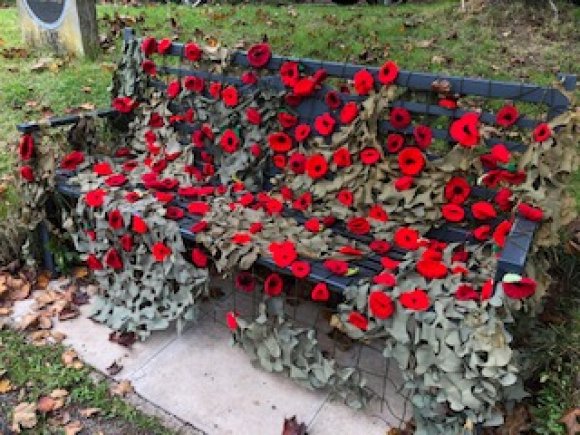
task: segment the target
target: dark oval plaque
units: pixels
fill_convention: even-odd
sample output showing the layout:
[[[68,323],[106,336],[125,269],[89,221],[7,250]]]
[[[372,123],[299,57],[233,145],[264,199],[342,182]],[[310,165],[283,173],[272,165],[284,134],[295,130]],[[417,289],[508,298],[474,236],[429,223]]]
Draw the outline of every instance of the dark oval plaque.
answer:
[[[22,0],[31,14],[39,23],[49,27],[55,26],[62,16],[65,8],[66,0]]]

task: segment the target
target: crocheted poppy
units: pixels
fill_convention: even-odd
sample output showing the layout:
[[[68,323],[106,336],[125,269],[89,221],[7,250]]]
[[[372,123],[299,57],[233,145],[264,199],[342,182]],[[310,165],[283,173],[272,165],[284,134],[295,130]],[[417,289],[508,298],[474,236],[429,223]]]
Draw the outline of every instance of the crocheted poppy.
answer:
[[[295,96],[300,97],[307,97],[313,94],[316,86],[316,82],[310,77],[305,77],[307,78],[298,79],[293,86],[293,92]]]
[[[400,107],[396,107],[391,109],[389,119],[389,121],[394,128],[399,129],[404,129],[410,124],[411,120],[411,115],[407,109]]]
[[[334,130],[336,124],[335,120],[330,113],[327,112],[320,115],[315,118],[314,126],[316,130],[319,134],[323,136],[327,136],[331,134]]]
[[[387,140],[386,145],[387,151],[391,153],[398,153],[403,147],[405,143],[405,140],[403,135],[396,133],[392,133],[387,136]]]
[[[508,164],[511,158],[511,153],[504,144],[498,143],[491,148],[490,153],[493,159],[497,162]]]
[[[353,246],[349,245],[341,246],[338,250],[339,253],[350,256],[361,256],[363,255],[363,251]]]
[[[467,284],[460,284],[455,292],[455,298],[460,301],[465,301],[478,300],[480,295],[475,291],[473,287]]]
[[[292,141],[291,137],[287,134],[283,132],[279,132],[268,135],[268,142],[271,148],[275,152],[280,153],[284,153],[289,151],[292,147]]]
[[[199,215],[203,215],[210,211],[210,206],[208,203],[200,201],[194,201],[188,204],[188,211],[193,214]]]
[[[379,82],[385,85],[393,84],[396,80],[399,73],[399,69],[397,65],[394,61],[386,61],[379,69],[378,74],[378,78]]]
[[[507,212],[511,210],[513,206],[512,197],[513,193],[509,188],[505,187],[497,191],[496,195],[494,197],[494,201],[502,211]]]
[[[476,228],[472,231],[473,234],[475,239],[481,241],[489,239],[491,235],[491,226],[489,225],[483,225]]]
[[[106,184],[111,187],[118,187],[123,185],[127,182],[127,178],[125,175],[121,174],[115,174],[110,176],[105,179],[105,184]]]
[[[266,66],[270,60],[272,55],[271,50],[269,44],[266,43],[254,44],[248,51],[247,54],[248,63],[255,68],[262,68]]]
[[[469,196],[471,192],[471,188],[467,180],[461,177],[452,177],[447,183],[444,190],[444,195],[446,200],[452,203],[457,204],[463,204]]]
[[[280,72],[281,80],[284,85],[288,87],[294,87],[298,80],[300,75],[298,63],[291,61],[287,61],[282,64],[280,68]]]
[[[287,159],[285,155],[281,154],[277,154],[273,156],[272,156],[271,160],[274,166],[275,167],[281,170],[282,170],[286,167],[287,163]]]
[[[355,91],[360,95],[368,95],[374,87],[374,77],[367,69],[362,69],[354,74],[353,78]]]
[[[294,132],[294,136],[297,142],[302,142],[309,137],[311,130],[311,128],[309,124],[300,124],[295,128]]]
[[[331,90],[326,93],[325,98],[325,102],[329,109],[333,110],[337,109],[341,106],[342,102],[340,96],[340,95],[337,91]]]
[[[416,270],[424,277],[428,279],[441,279],[446,277],[448,272],[447,267],[443,263],[439,261],[429,260],[419,260],[416,265]]]
[[[308,209],[312,203],[312,194],[309,192],[305,192],[292,203],[292,207],[297,210],[302,211],[304,211]]]
[[[158,242],[152,245],[151,251],[155,261],[159,262],[163,262],[166,258],[170,256],[172,252],[171,248],[161,242]]]
[[[377,162],[378,162],[381,157],[380,153],[377,149],[370,147],[364,147],[360,152],[359,156],[362,163],[366,165],[371,165]]]
[[[398,191],[404,191],[409,189],[413,186],[414,182],[414,178],[410,176],[403,176],[398,178],[397,178],[394,183],[395,189]]]
[[[283,209],[284,206],[282,202],[275,198],[270,198],[265,202],[264,207],[266,211],[269,215],[277,215],[281,213]]]
[[[461,145],[467,148],[471,148],[479,143],[480,137],[478,126],[479,126],[479,114],[475,113],[467,113],[451,123],[450,132],[451,137]]]
[[[313,288],[311,292],[311,298],[313,301],[320,302],[324,302],[328,300],[330,296],[330,292],[326,283],[320,283],[316,284]]]
[[[399,297],[399,301],[400,301],[404,308],[414,311],[424,311],[428,309],[430,305],[430,300],[428,296],[423,289],[416,289],[415,290],[402,293]]]
[[[374,317],[379,319],[384,320],[392,316],[394,312],[395,307],[393,302],[390,296],[383,292],[379,291],[372,291],[369,296],[369,308],[370,312]]]
[[[289,159],[288,164],[290,170],[296,174],[303,174],[306,169],[306,162],[307,160],[305,155],[299,152],[296,152],[291,155]]]
[[[503,127],[509,127],[513,125],[518,121],[519,113],[516,107],[512,105],[505,105],[497,112],[496,117],[496,124]]]
[[[196,267],[201,268],[206,268],[208,264],[208,256],[204,253],[202,249],[196,247],[194,248],[193,248],[191,256],[192,262]]]
[[[531,296],[535,293],[537,287],[537,283],[532,279],[528,277],[522,277],[520,281],[514,282],[502,282],[503,289],[505,294],[509,297],[513,299],[523,299],[527,298]]]
[[[396,230],[393,237],[395,244],[404,249],[409,250],[417,250],[419,247],[419,239],[420,235],[419,232],[409,227],[401,227]]]
[[[293,275],[297,278],[306,278],[310,273],[311,268],[309,263],[305,261],[294,261],[291,266],[291,270]]]
[[[319,232],[321,228],[321,224],[319,219],[314,217],[313,217],[304,222],[304,227],[309,231],[314,233],[318,233]]]
[[[76,170],[79,165],[84,162],[84,153],[80,151],[73,151],[64,157],[61,163],[60,168],[67,170]]]
[[[309,176],[313,179],[318,179],[324,177],[326,174],[328,169],[328,165],[325,157],[321,154],[314,154],[308,158],[306,165],[306,171]]]
[[[25,165],[20,168],[20,175],[25,181],[30,182],[34,182],[35,180],[34,172],[31,166]]]
[[[547,123],[541,123],[537,125],[533,131],[533,140],[536,142],[543,142],[547,140],[551,137],[552,133],[552,131],[550,127]]]
[[[259,233],[263,228],[263,224],[260,222],[255,222],[250,225],[249,230],[250,233],[253,234]]]
[[[359,329],[362,330],[366,331],[368,328],[368,319],[363,315],[360,312],[354,311],[349,314],[348,321],[350,324]]]
[[[353,203],[354,199],[354,197],[351,191],[347,189],[342,189],[344,190],[339,191],[336,197],[338,201],[342,204],[347,207],[351,207]]]
[[[280,295],[282,291],[283,287],[283,281],[281,277],[276,273],[272,273],[264,280],[264,290],[265,294],[271,297],[275,297]]]
[[[298,255],[293,242],[289,241],[282,242],[271,242],[268,248],[273,258],[273,260],[278,267],[283,268],[290,266],[297,258]]]
[[[247,121],[251,124],[256,125],[260,125],[262,118],[260,113],[258,109],[253,107],[248,107],[245,113]]]
[[[227,86],[229,87],[224,88],[221,94],[222,100],[224,103],[226,107],[235,107],[238,103],[239,99],[238,94],[238,92],[236,88],[232,86]]]
[[[113,100],[111,105],[114,109],[121,113],[129,113],[138,106],[138,101],[134,100],[129,97],[118,97]]]
[[[353,217],[348,220],[346,224],[347,229],[354,234],[361,235],[367,234],[370,230],[370,225],[367,219],[363,217]]]
[[[294,115],[290,113],[286,112],[280,112],[277,116],[278,121],[282,127],[282,128],[287,129],[294,127],[297,124],[298,118]]]
[[[107,252],[104,259],[106,265],[111,268],[115,270],[118,270],[123,268],[123,263],[120,255],[116,249],[112,248],[107,251]]]
[[[93,254],[89,254],[87,258],[86,263],[87,267],[91,270],[102,270],[104,267],[101,261]]]
[[[385,269],[392,270],[396,269],[399,266],[400,262],[396,260],[394,260],[388,257],[382,257],[381,260],[381,264]]]
[[[257,83],[259,78],[255,72],[251,71],[245,71],[241,76],[241,80],[243,84],[248,85],[253,85]]]
[[[402,150],[398,155],[398,161],[399,167],[402,173],[409,176],[414,176],[420,173],[423,169],[425,165],[425,158],[419,149],[413,147],[409,147]]]
[[[375,220],[382,222],[384,222],[388,221],[388,214],[380,204],[375,204],[369,209],[369,213],[368,217]]]
[[[520,203],[517,208],[518,213],[523,217],[529,220],[537,222],[541,221],[543,218],[543,211],[541,208],[535,207],[525,203]]]
[[[454,203],[451,203],[442,205],[442,214],[445,219],[449,222],[460,222],[464,220],[465,216],[465,212],[462,206]]]
[[[350,153],[347,147],[342,147],[338,149],[333,153],[333,161],[336,165],[338,167],[347,167],[351,166],[352,162],[351,154]]]
[[[157,46],[157,52],[160,54],[168,54],[170,51],[172,46],[172,42],[170,38],[165,38],[158,41]]]
[[[102,206],[104,202],[104,199],[106,195],[106,191],[102,189],[97,189],[89,191],[86,195],[84,199],[88,206],[93,208],[97,208]]]
[[[249,234],[241,232],[237,232],[239,233],[234,234],[231,239],[232,243],[240,245],[244,245],[251,242],[251,237]]]
[[[189,42],[184,45],[184,50],[183,55],[184,53],[185,58],[193,62],[199,61],[201,59],[202,55],[202,51],[198,45],[193,42]]]
[[[480,296],[481,301],[489,299],[493,294],[494,288],[494,283],[492,279],[489,279],[483,284],[480,295]]]
[[[391,287],[395,285],[396,283],[396,276],[391,273],[387,272],[383,272],[373,277],[373,283],[380,285]]]
[[[424,150],[427,149],[431,145],[433,137],[433,133],[430,127],[423,125],[416,125],[413,130],[413,135],[416,143],[418,147]]]
[[[234,153],[238,148],[240,144],[240,140],[234,131],[230,129],[224,130],[224,132],[220,140],[220,145],[223,150],[227,153]]]
[[[34,140],[32,135],[29,134],[25,134],[20,137],[19,143],[19,147],[18,151],[20,159],[23,161],[28,161],[33,158],[34,152]]]
[[[208,227],[208,223],[205,221],[202,220],[198,222],[190,227],[190,231],[194,234],[196,234],[205,231]]]
[[[209,93],[214,99],[218,99],[220,97],[222,88],[222,83],[218,82],[211,82],[209,86],[209,90],[208,88]]]
[[[358,105],[354,102],[351,101],[344,105],[340,113],[340,122],[343,124],[350,124],[358,116],[359,112]]]
[[[482,220],[486,220],[493,219],[497,217],[497,213],[492,204],[488,202],[484,201],[479,201],[471,205],[471,210],[473,215],[475,219]]]
[[[251,273],[246,271],[242,271],[237,274],[234,284],[237,289],[248,293],[252,292],[255,288],[256,284],[254,277]]]
[[[327,259],[329,260],[325,260],[323,264],[325,268],[335,275],[344,276],[348,271],[349,267],[346,261],[331,259]]]
[[[389,251],[391,246],[390,245],[387,241],[383,240],[375,239],[369,244],[369,248],[374,252],[380,255],[384,255],[385,254]]]
[[[132,231],[139,234],[144,234],[148,232],[148,227],[146,222],[140,217],[136,215],[133,215],[132,220]]]
[[[507,220],[503,221],[497,225],[492,235],[492,237],[497,245],[502,248],[504,247],[507,236],[511,230],[512,222]]]
[[[109,225],[111,229],[116,230],[120,229],[124,227],[124,221],[122,216],[119,210],[115,209],[108,213],[108,219]]]
[[[173,99],[177,97],[181,92],[181,84],[179,80],[174,80],[167,85],[166,94],[169,99]]]
[[[447,109],[452,110],[456,109],[458,107],[457,102],[455,99],[451,98],[442,98],[438,100],[438,104],[439,106]]]
[[[156,63],[149,59],[146,59],[142,62],[141,67],[144,73],[153,77],[157,75]]]
[[[149,56],[156,52],[157,50],[157,42],[155,38],[151,37],[144,37],[141,44],[141,49],[145,55],[145,56]]]
[[[226,324],[228,328],[229,329],[233,332],[237,330],[239,326],[237,321],[237,317],[235,313],[232,311],[228,311],[226,314]]]
[[[183,218],[185,213],[184,212],[180,207],[171,206],[167,208],[165,216],[165,217],[172,220],[179,220]]]

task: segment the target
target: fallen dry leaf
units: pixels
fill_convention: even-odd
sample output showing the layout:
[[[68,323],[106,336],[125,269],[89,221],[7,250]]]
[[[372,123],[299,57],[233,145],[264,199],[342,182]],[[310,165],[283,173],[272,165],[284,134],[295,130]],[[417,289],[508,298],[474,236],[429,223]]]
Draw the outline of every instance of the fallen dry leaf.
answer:
[[[417,41],[414,45],[418,48],[429,48],[433,46],[435,42],[435,39],[433,38],[430,39]]]
[[[123,397],[133,392],[135,390],[134,389],[130,381],[126,380],[124,380],[117,383],[115,384],[110,387],[110,391],[112,395],[117,396]]]
[[[36,408],[36,403],[22,402],[17,405],[14,409],[12,419],[12,425],[11,429],[16,433],[20,433],[21,428],[26,429],[30,429],[35,427],[37,423]]]
[[[80,432],[83,428],[83,426],[81,422],[77,420],[72,422],[71,422],[64,427],[64,429],[65,435],[75,435]]]
[[[107,373],[111,376],[114,376],[122,371],[123,368],[124,367],[116,362],[118,361],[114,361],[110,366],[106,368]]]
[[[580,431],[580,425],[579,421],[580,417],[580,407],[569,410],[559,421],[566,426],[568,435],[577,435]]]
[[[96,408],[88,408],[79,410],[79,414],[83,417],[88,418],[90,418],[95,415],[101,412],[101,410],[102,409],[94,407]]]
[[[0,394],[4,394],[12,390],[12,386],[10,380],[5,378],[1,378],[3,379],[0,379]]]
[[[42,396],[38,401],[37,406],[37,410],[41,413],[45,414],[50,412],[54,410],[55,408],[56,400],[49,396]]]
[[[30,328],[33,327],[38,324],[39,314],[40,313],[30,313],[23,316],[18,325],[18,329],[21,330],[25,330]]]
[[[77,352],[73,349],[68,349],[61,355],[61,359],[63,363],[66,367],[71,367],[77,369],[83,368],[83,364],[79,359]]]

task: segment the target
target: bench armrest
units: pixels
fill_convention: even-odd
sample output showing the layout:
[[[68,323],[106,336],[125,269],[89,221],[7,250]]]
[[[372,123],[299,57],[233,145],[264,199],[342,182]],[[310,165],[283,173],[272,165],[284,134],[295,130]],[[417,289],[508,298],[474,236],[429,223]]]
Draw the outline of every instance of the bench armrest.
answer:
[[[525,264],[534,235],[539,223],[528,220],[520,216],[516,216],[512,229],[508,235],[498,263],[495,281],[496,283],[500,282],[506,273],[513,273],[520,274],[524,271]]]
[[[108,118],[119,114],[119,112],[112,108],[105,108],[79,114],[56,117],[52,117],[42,121],[36,122],[31,122],[19,124],[16,126],[18,131],[24,134],[40,130],[43,127],[54,127],[67,125],[76,123],[81,119],[87,117],[93,117]]]

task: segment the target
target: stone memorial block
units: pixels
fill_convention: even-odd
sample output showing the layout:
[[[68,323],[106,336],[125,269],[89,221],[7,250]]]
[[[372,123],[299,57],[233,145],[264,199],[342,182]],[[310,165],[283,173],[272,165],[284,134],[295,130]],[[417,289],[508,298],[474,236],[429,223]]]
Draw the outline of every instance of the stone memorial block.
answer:
[[[98,41],[95,0],[18,0],[18,5],[21,18],[21,26],[25,40],[34,46],[48,46],[57,53],[72,52],[81,55],[93,56],[97,53]]]

